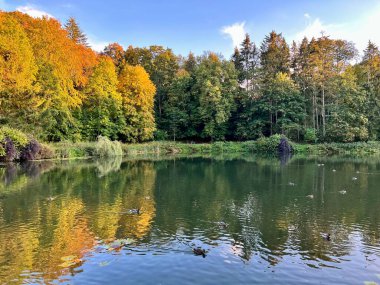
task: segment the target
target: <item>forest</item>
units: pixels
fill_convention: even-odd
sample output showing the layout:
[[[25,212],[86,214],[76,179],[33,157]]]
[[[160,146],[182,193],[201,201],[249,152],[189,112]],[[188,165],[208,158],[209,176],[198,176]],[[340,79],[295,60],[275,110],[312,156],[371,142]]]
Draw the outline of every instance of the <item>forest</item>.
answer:
[[[223,141],[245,141],[282,134],[294,141],[310,143],[321,142],[349,142],[380,140],[380,50],[374,43],[370,42],[364,51],[358,51],[353,43],[342,39],[333,39],[323,33],[317,38],[305,38],[299,43],[288,43],[281,33],[271,31],[261,43],[254,43],[248,34],[229,59],[210,51],[198,56],[190,53],[186,56],[177,55],[169,48],[158,46],[124,48],[118,43],[109,44],[100,54],[90,48],[86,36],[75,19],[71,17],[64,25],[52,17],[34,18],[19,12],[0,12],[0,126],[20,130],[40,140],[47,142],[74,141],[95,141],[99,135],[123,142],[140,142],[154,140],[173,140],[202,142]]]

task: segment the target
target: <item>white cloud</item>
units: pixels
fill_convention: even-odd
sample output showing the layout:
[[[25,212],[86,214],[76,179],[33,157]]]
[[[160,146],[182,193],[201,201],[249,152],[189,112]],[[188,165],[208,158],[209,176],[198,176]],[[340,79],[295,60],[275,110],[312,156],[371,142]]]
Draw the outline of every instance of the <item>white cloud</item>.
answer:
[[[98,52],[99,52],[103,51],[105,47],[110,43],[105,41],[100,41],[96,39],[93,37],[88,36],[88,40],[87,38],[88,43],[92,49]]]
[[[226,26],[221,29],[221,32],[226,35],[230,37],[232,41],[233,47],[234,48],[240,46],[240,45],[244,39],[246,32],[247,34],[245,27],[245,22],[240,22],[242,23],[235,23],[229,26]]]
[[[21,6],[16,8],[17,11],[30,15],[32,17],[37,18],[41,18],[45,16],[46,17],[50,18],[54,18],[52,15],[46,12],[35,8],[31,6]]]
[[[370,40],[380,46],[380,34],[377,29],[380,25],[380,5],[365,15],[359,16],[351,22],[341,23],[325,23],[319,18],[311,19],[303,30],[290,37],[291,40],[301,41],[305,35],[310,40],[312,37],[316,38],[320,36],[322,31],[326,35],[336,39],[342,39],[354,42],[359,52],[362,52],[366,47],[369,40]]]
[[[309,13],[305,13],[304,16],[306,19],[310,19],[311,17]]]

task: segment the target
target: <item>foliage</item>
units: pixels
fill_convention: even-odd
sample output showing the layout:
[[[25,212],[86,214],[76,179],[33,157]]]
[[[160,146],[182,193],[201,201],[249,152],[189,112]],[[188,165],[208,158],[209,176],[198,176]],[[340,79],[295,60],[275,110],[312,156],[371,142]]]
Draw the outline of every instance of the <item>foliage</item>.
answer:
[[[281,138],[283,138],[284,137],[278,134],[268,137],[262,137],[257,140],[254,147],[255,151],[262,153],[267,153],[276,154],[278,151],[278,147],[280,143]]]
[[[41,150],[41,145],[34,139],[30,141],[29,142],[22,150],[20,154],[20,160],[23,161],[28,161],[37,159],[38,155]]]
[[[120,142],[116,141],[111,141],[107,138],[105,137],[99,136],[96,145],[95,150],[95,154],[100,157],[108,157],[121,156],[123,153]]]
[[[139,66],[131,66],[126,64],[121,71],[119,77],[118,92],[121,94],[123,111],[125,118],[126,124],[121,133],[121,137],[123,141],[132,142],[149,140],[153,138],[153,134],[155,130],[155,119],[153,114],[154,102],[154,98],[156,89],[149,76],[143,67]]]
[[[202,58],[200,63],[195,73],[195,84],[192,91],[198,95],[199,104],[197,109],[196,116],[198,127],[200,131],[199,136],[204,139],[219,140],[223,140],[227,134],[229,121],[234,107],[234,98],[238,88],[237,74],[233,64],[221,60],[216,54],[210,53]]]
[[[21,148],[26,146],[28,143],[28,139],[27,135],[20,131],[16,129],[10,128],[6,126],[2,126],[4,127],[0,127],[0,144],[7,138],[11,140],[14,143],[17,148]]]
[[[22,132],[18,130],[4,126],[0,128],[0,160],[10,161],[19,160],[26,161],[39,159],[44,158],[51,158],[53,155],[49,153],[49,149],[45,146],[42,146],[37,140],[33,139],[29,139],[27,135]]]
[[[297,142],[354,142],[380,139],[380,50],[374,43],[369,42],[361,61],[356,64],[352,63],[358,54],[353,43],[323,35],[309,40],[305,38],[299,43],[293,42],[290,47],[281,33],[274,31],[268,34],[260,45],[251,40],[248,33],[229,61],[210,51],[199,57],[191,53],[186,57],[175,55],[171,49],[154,45],[147,47],[129,47],[125,50],[118,42],[108,45],[100,55],[88,47],[86,36],[74,18],[69,18],[65,25],[50,17],[34,18],[20,12],[0,12],[0,123],[29,133],[40,140],[51,142],[67,142],[94,141],[99,135],[124,142],[141,142],[153,139],[187,140],[194,141],[252,140],[277,134],[282,134]],[[57,156],[64,157],[88,155],[94,150],[75,148],[59,149]],[[10,138],[20,152],[17,139]],[[4,143],[0,147],[0,153],[5,154]]]
[[[86,95],[82,106],[80,120],[81,118],[82,137],[93,142],[100,135],[116,140],[125,128],[126,127],[125,119],[122,108],[122,97],[117,91],[118,79],[114,64],[111,59],[107,57],[100,58],[98,65],[95,68],[84,91]]]
[[[304,141],[308,143],[315,143],[317,141],[317,137],[316,130],[312,128],[307,128],[305,131],[304,137]]]

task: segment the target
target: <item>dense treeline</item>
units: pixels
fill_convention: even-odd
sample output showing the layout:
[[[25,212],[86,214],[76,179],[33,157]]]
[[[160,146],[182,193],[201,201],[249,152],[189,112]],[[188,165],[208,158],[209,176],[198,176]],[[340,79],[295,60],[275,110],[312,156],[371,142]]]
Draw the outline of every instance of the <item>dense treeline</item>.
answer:
[[[18,12],[0,12],[0,124],[24,130],[45,141],[82,140],[95,140],[99,135],[126,142],[138,142],[155,139],[216,141],[214,140],[251,140],[275,134],[283,134],[294,140],[310,142],[321,141],[340,141],[344,142],[374,140],[380,139],[380,52],[376,45],[369,42],[362,59],[358,61],[358,52],[351,42],[332,39],[325,35],[289,45],[282,35],[272,31],[258,47],[247,35],[241,46],[236,48],[230,60],[211,52],[198,57],[191,53],[186,57],[175,55],[170,49],[157,46],[143,48],[129,47],[125,50],[117,43],[108,45],[102,53],[95,53],[88,45],[86,37],[74,19],[70,18],[64,26],[52,18],[34,18]]]

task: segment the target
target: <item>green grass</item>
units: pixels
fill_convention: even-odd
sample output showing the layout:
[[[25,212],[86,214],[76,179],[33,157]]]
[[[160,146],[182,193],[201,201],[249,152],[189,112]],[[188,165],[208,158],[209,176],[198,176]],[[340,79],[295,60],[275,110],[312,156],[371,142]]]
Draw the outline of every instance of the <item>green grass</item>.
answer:
[[[237,142],[220,142],[195,144],[178,142],[163,141],[159,141],[136,144],[122,144],[123,155],[127,157],[145,156],[152,155],[156,156],[179,155],[183,156],[196,154],[203,155],[214,155],[227,154],[236,155],[248,153],[270,155],[277,154],[277,138],[266,138],[257,141]],[[336,154],[349,155],[361,155],[380,154],[380,142],[359,142],[357,143],[339,143],[317,144],[305,144],[291,143],[295,154],[312,155],[332,155]],[[64,142],[59,143],[50,143],[49,147],[53,150],[54,158],[59,159],[83,158],[96,156],[96,142],[82,142],[78,143]]]

